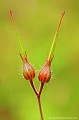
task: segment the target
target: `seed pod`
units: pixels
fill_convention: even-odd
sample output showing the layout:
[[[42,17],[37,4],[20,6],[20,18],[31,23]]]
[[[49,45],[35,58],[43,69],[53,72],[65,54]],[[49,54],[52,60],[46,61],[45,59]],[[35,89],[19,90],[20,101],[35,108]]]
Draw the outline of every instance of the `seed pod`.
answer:
[[[50,81],[51,75],[51,71],[50,64],[51,66],[51,61],[49,61],[47,60],[44,66],[40,71],[38,77],[39,81],[43,83],[48,83]]]
[[[51,68],[50,70],[51,61],[52,61],[55,48],[57,35],[58,35],[59,29],[61,25],[63,17],[64,17],[65,11],[62,13],[62,15],[57,28],[53,41],[51,47],[48,57],[48,58],[44,66],[40,71],[38,77],[39,81],[43,82],[41,83],[45,83],[49,82],[49,81],[51,77]]]
[[[23,62],[23,75],[26,80],[30,80],[31,81],[35,76],[35,72],[34,68],[30,65],[27,59],[27,56],[25,52],[24,58],[20,53],[20,56]]]

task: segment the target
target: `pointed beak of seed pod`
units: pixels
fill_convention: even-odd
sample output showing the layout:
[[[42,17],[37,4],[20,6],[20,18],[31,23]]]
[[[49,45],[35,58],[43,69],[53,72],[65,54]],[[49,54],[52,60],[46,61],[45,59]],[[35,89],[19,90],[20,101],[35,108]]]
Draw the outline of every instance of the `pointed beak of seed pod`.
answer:
[[[39,81],[43,83],[48,83],[50,81],[51,75],[51,70],[50,65],[51,67],[51,62],[47,60],[44,66],[40,71],[38,77]]]
[[[35,72],[34,68],[30,65],[27,59],[27,57],[26,52],[24,56],[23,57],[20,53],[20,56],[23,62],[23,75],[26,80],[30,80],[31,81],[35,76]]]

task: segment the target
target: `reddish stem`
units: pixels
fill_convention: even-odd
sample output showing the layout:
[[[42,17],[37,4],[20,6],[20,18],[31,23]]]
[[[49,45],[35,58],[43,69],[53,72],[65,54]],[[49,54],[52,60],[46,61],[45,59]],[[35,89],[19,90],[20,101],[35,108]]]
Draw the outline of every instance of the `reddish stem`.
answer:
[[[30,82],[31,86],[33,89],[36,95],[37,97],[38,95],[38,94],[34,85],[33,81],[31,80]]]
[[[43,120],[43,116],[42,109],[41,105],[40,96],[37,96],[39,108],[40,112],[41,120]]]
[[[40,112],[41,120],[43,120],[43,116],[41,104],[40,98],[44,85],[45,84],[41,82],[40,88],[38,93],[37,100],[38,98],[38,103]]]
[[[43,116],[41,104],[40,97],[43,89],[44,83],[41,83],[40,87],[39,92],[37,92],[33,82],[32,79],[30,82],[31,86],[34,91],[35,95],[36,94],[38,101],[39,110],[40,112],[41,120],[43,120]]]
[[[38,95],[39,97],[41,95],[44,85],[45,84],[41,82],[40,89]]]

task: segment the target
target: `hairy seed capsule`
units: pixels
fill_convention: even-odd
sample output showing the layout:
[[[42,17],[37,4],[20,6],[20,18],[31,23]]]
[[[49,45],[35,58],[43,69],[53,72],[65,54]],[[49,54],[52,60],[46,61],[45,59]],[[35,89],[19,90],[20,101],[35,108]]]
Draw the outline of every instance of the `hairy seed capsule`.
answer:
[[[40,71],[38,77],[39,81],[43,83],[48,83],[50,81],[51,75],[51,70],[50,66],[51,62],[47,60],[44,66]]]
[[[23,62],[23,75],[26,80],[30,80],[31,81],[35,76],[35,72],[34,68],[30,65],[27,59],[27,56],[25,52],[24,58],[20,53],[21,58]]]

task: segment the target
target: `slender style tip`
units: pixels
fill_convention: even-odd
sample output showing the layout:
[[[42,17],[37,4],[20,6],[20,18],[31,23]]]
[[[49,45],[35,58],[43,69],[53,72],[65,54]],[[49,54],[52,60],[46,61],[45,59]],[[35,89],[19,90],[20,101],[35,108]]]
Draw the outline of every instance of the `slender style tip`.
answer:
[[[10,16],[12,16],[12,11],[10,9]]]
[[[62,17],[65,15],[65,11],[62,13]]]

